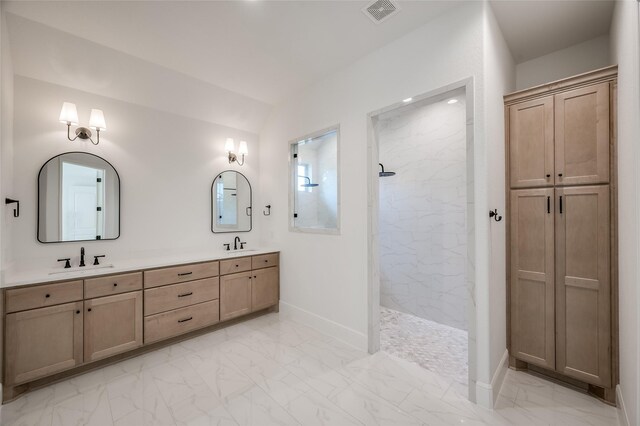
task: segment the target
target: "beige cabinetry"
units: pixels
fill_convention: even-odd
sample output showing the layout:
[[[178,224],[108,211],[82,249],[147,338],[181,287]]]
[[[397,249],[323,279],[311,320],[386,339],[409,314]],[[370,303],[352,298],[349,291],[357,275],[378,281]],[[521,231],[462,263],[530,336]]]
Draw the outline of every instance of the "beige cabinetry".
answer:
[[[84,304],[84,362],[90,362],[134,349],[142,345],[142,291],[126,293],[86,300]]]
[[[577,380],[585,385],[602,389],[593,392],[608,400],[613,400],[616,382],[617,326],[612,306],[616,294],[615,253],[614,183],[616,179],[612,159],[616,148],[612,130],[615,126],[614,110],[610,107],[616,86],[616,68],[613,67],[506,96],[508,171],[509,229],[508,233],[509,349],[513,366],[541,367],[562,380]]]
[[[251,312],[251,289],[253,272],[249,271],[222,276],[220,282],[220,292],[222,302],[220,308],[220,317],[223,321],[247,314]]]
[[[9,386],[27,382],[73,368],[83,363],[83,303],[80,301],[49,307],[8,314],[5,319],[6,346],[5,355],[5,386]]]
[[[3,402],[29,389],[33,382],[60,373],[67,375],[76,373],[79,367],[90,363],[101,365],[117,355],[133,351],[144,346],[214,325],[220,322],[279,305],[279,256],[277,252],[262,255],[246,256],[101,276],[78,280],[33,285],[2,290],[0,301],[4,307]]]

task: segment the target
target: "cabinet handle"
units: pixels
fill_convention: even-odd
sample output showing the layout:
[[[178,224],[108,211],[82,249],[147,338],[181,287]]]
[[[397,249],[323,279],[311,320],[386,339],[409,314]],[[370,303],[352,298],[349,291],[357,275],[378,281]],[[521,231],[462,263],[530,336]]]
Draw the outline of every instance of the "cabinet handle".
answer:
[[[45,297],[46,298],[50,298],[50,294],[46,294]]]
[[[237,268],[240,266],[237,264],[234,266]]]
[[[550,196],[548,196],[547,199],[547,212],[549,215],[550,211]]]
[[[90,312],[93,310],[90,308],[88,308],[87,311]]]
[[[559,198],[559,213],[562,214],[563,212],[563,198],[561,195]]]
[[[187,272],[183,273],[178,273],[178,276],[187,276],[192,274],[192,272]]]
[[[254,276],[252,277],[257,279],[257,276]]]
[[[269,260],[264,260],[265,263],[269,262],[267,261]]]
[[[552,176],[550,174],[546,174],[546,178],[550,178]]]
[[[113,286],[116,287],[118,286],[118,283],[113,283]]]
[[[76,310],[76,314],[80,314],[80,310]]]
[[[187,293],[186,293],[178,295],[179,299],[181,297],[184,297],[189,296],[193,294],[193,292],[189,292]]]
[[[564,175],[561,173],[559,173],[558,176],[561,177]]]
[[[189,321],[193,319],[193,317],[190,317],[185,319],[179,320],[178,319],[178,323],[183,323]]]

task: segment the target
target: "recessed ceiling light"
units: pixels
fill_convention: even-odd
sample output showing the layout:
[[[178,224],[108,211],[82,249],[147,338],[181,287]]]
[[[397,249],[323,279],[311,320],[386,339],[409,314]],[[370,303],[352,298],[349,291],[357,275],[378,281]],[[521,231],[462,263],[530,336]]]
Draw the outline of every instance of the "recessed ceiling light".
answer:
[[[456,99],[451,99],[446,102],[449,104],[454,104],[458,102],[458,100]]]
[[[410,102],[414,99],[410,97],[405,99],[404,98],[403,102],[406,103]]]

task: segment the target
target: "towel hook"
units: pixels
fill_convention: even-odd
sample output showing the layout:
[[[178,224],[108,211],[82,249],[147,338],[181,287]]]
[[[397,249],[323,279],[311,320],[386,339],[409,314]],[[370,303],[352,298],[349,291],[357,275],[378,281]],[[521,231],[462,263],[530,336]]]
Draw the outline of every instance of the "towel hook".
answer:
[[[263,215],[266,216],[270,216],[271,214],[270,209],[271,211],[271,205],[267,205],[265,206],[267,210],[263,210]]]
[[[500,222],[502,220],[502,216],[499,215],[497,209],[493,209],[495,210],[489,212],[489,217],[494,219],[496,222]]]
[[[19,218],[20,210],[20,202],[17,200],[12,199],[8,198],[5,198],[5,203],[6,205],[15,203],[17,204],[16,208],[14,208],[13,216],[17,218],[18,216]]]

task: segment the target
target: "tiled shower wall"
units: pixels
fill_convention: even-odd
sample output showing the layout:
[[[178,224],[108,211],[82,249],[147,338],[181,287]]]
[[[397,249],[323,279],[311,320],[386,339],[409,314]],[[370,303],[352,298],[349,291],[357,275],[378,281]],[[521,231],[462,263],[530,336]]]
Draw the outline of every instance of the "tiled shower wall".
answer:
[[[466,219],[466,116],[464,96],[455,96],[457,103],[449,104],[447,99],[431,104],[410,106],[381,115],[376,125],[380,160],[388,171],[396,171],[396,176],[380,178],[380,202],[379,223],[380,245],[381,300],[383,306],[461,329],[467,330],[467,301],[468,293],[465,273],[467,248]]]

